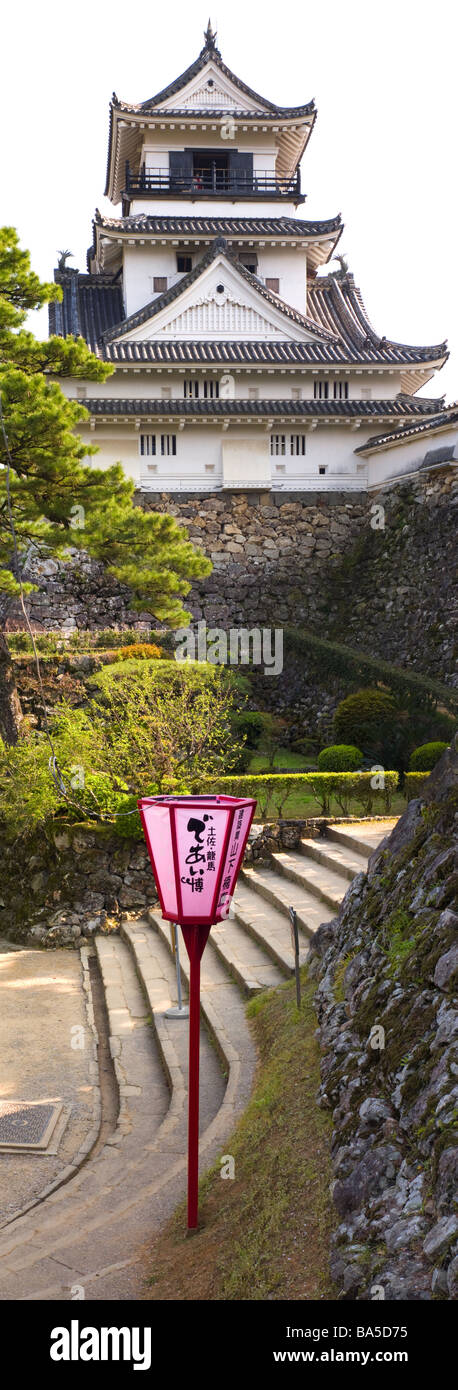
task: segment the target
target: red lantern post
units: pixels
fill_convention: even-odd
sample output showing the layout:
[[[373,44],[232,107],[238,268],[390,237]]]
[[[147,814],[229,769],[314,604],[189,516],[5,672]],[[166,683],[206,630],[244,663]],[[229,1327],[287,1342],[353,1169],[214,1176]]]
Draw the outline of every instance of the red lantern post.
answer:
[[[211,926],[227,918],[256,805],[255,800],[205,794],[205,796],[162,796],[140,799],[138,805],[159,897],[163,918],[181,925],[190,963],[189,1090],[188,1115],[188,1229],[195,1229],[198,1223],[199,1050],[200,1042],[200,963]]]

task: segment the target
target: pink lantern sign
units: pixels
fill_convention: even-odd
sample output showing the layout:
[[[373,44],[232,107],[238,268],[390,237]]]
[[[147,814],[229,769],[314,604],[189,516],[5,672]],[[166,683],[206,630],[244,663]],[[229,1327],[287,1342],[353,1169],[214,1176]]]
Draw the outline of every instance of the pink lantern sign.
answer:
[[[161,906],[163,917],[183,925],[210,926],[228,916],[230,904],[257,802],[250,799],[209,795],[176,797],[166,796],[141,799],[138,804]]]
[[[212,925],[227,918],[256,805],[256,800],[214,795],[173,797],[165,795],[138,800],[138,805],[162,911],[163,918],[181,925],[190,961],[188,1153],[188,1229],[196,1228],[198,1223],[199,1051],[200,1029],[200,961]]]

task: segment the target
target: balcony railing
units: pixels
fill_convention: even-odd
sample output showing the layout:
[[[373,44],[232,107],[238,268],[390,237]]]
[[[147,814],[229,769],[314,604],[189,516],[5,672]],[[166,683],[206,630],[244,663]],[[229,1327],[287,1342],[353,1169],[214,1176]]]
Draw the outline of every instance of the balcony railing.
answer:
[[[129,195],[147,194],[162,195],[167,194],[200,196],[257,197],[261,196],[278,197],[296,197],[301,195],[300,175],[298,170],[293,179],[276,176],[272,171],[256,170],[252,172],[234,171],[217,168],[194,169],[192,173],[175,173],[163,168],[142,168],[138,174],[133,174],[127,161],[125,175],[125,193]]]

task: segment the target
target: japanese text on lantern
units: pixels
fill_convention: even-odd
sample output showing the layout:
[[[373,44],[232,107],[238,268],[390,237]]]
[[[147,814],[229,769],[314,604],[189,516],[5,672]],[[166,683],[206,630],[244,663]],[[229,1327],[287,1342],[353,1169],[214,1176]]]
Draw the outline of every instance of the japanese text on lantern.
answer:
[[[192,892],[202,893],[204,884],[204,874],[206,869],[210,872],[215,872],[216,847],[216,837],[214,827],[208,823],[213,821],[213,817],[206,813],[201,818],[191,817],[187,823],[187,831],[191,833],[191,838],[194,842],[189,845],[185,861],[187,868],[185,874],[181,876],[181,882],[189,886]]]

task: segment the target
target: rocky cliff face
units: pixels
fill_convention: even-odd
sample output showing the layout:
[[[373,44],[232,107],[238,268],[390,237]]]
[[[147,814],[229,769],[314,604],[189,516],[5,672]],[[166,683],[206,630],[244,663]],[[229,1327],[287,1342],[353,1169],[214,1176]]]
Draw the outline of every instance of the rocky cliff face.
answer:
[[[313,944],[310,969],[319,979],[316,999],[323,1059],[319,1104],[333,1111],[334,1202],[338,1219],[332,1245],[331,1270],[341,1296],[346,1299],[452,1299],[458,1297],[458,1221],[453,1205],[458,1173],[456,1138],[458,1010],[452,996],[458,973],[457,896],[458,750],[448,750],[431,776],[423,800],[413,800],[393,831],[372,856],[368,871],[354,879],[335,921],[320,928]]]

